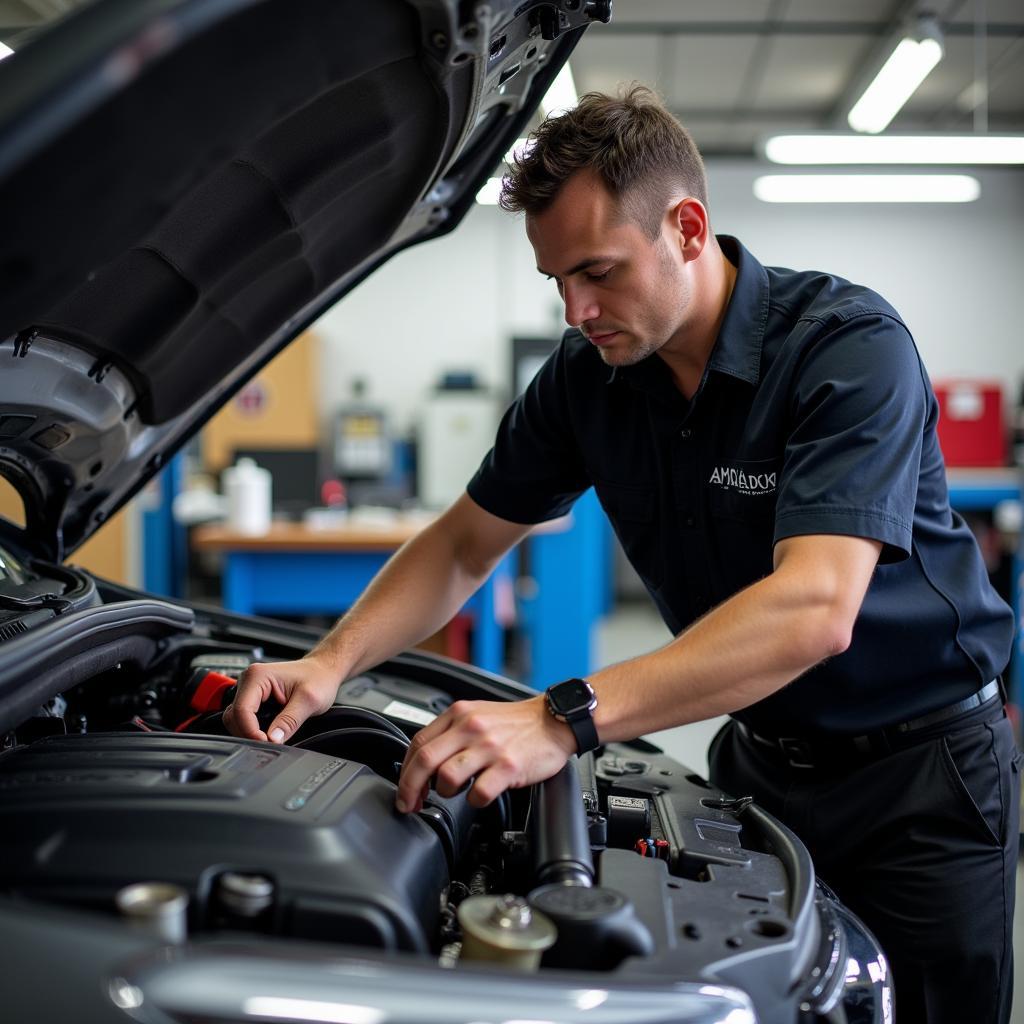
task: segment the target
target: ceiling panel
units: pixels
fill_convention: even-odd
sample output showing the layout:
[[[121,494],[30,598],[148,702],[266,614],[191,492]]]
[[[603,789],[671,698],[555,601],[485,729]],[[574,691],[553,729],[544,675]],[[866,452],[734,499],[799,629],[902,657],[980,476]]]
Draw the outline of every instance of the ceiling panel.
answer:
[[[711,119],[706,116],[687,118],[684,112],[674,111],[690,132],[704,156],[717,155],[749,156],[760,140],[769,135],[781,132],[798,132],[814,130],[819,127],[819,118],[807,116],[793,116],[781,121],[768,117],[754,119],[737,116]]]
[[[964,111],[958,100],[975,80],[975,62],[972,39],[962,37],[947,37],[944,57],[909,100],[901,114],[903,118],[930,117],[936,130],[943,127],[942,118],[960,120]],[[1024,40],[1019,41],[1006,38],[993,38],[988,41],[988,61],[991,91],[997,90],[1005,109],[1021,110],[1024,91],[1019,91],[1015,96],[1002,83],[1021,79],[1012,74],[1024,55]]]
[[[858,0],[854,5],[847,0],[790,0],[785,11],[784,20],[790,22],[880,22],[889,20],[894,6],[893,0]]]
[[[756,107],[815,109],[827,114],[853,74],[869,40],[862,36],[825,36],[809,38],[805,37],[782,36],[771,42],[764,74],[754,102]]]
[[[984,0],[983,6],[987,22],[994,24],[999,23],[1024,26],[1024,5],[1018,0]],[[945,20],[960,24],[974,24],[976,4],[973,0],[966,0],[966,2],[953,4],[951,13],[947,15]]]
[[[994,70],[990,77],[989,107],[990,113],[1015,114],[1019,120],[1024,94],[1024,39],[1015,43],[1005,55],[1006,59]]]
[[[613,9],[613,20],[619,24],[652,22],[667,23],[747,21],[761,21],[767,16],[773,0],[684,0],[616,0]]]
[[[583,43],[574,52],[570,62],[578,92],[599,91],[614,94],[620,84],[636,80],[663,88],[658,84],[661,42],[653,35],[620,36],[602,35],[596,31],[588,34]]]
[[[685,113],[689,108],[731,110],[736,106],[747,68],[754,55],[758,42],[756,36],[682,36],[676,38],[673,56],[673,65],[665,75],[665,97],[671,106]]]

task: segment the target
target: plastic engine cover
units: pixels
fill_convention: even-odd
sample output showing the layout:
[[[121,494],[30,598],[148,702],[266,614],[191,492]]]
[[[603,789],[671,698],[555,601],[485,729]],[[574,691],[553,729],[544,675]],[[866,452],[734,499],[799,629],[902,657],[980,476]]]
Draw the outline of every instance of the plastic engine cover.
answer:
[[[160,881],[178,884],[190,892],[189,927],[202,929],[218,922],[217,877],[227,871],[266,875],[274,885],[274,900],[259,926],[273,933],[392,949],[427,952],[438,921],[438,892],[448,883],[448,867],[440,841],[426,821],[394,811],[394,786],[363,765],[318,753],[229,738],[183,735],[113,733],[51,738],[0,755],[0,877],[9,894],[113,910],[115,891],[132,882]]]

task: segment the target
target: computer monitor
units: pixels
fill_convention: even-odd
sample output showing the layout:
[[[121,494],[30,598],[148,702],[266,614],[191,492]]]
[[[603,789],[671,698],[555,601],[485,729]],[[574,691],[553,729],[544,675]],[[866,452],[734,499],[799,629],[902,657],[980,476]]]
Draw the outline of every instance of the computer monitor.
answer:
[[[320,452],[314,448],[235,448],[234,459],[251,458],[256,464],[270,472],[272,477],[272,503],[275,514],[298,518],[307,509],[321,504],[320,493],[321,478],[320,467]]]
[[[511,339],[510,396],[512,401],[522,393],[558,344],[558,339],[549,337],[514,337]]]

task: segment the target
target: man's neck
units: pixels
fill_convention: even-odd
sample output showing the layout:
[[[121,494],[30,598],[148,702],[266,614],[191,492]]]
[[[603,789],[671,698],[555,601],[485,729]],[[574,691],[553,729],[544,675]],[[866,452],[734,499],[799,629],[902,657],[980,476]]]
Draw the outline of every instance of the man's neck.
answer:
[[[695,277],[693,312],[676,336],[657,353],[667,364],[677,387],[687,399],[691,399],[698,389],[725,316],[737,275],[737,269],[726,257],[715,242],[713,250],[705,250],[702,272]]]

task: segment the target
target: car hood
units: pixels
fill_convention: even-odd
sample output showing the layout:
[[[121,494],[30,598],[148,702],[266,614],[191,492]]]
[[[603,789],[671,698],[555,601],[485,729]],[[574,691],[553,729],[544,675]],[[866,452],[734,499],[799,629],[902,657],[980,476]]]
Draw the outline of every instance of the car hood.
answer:
[[[591,19],[606,20],[610,3],[591,0],[492,0],[486,5],[447,0],[262,0],[99,0],[51,27],[0,65],[0,473],[13,483],[26,505],[24,527],[0,519],[0,544],[57,563],[125,503],[220,406],[325,309],[398,250],[453,229],[526,123]]]

